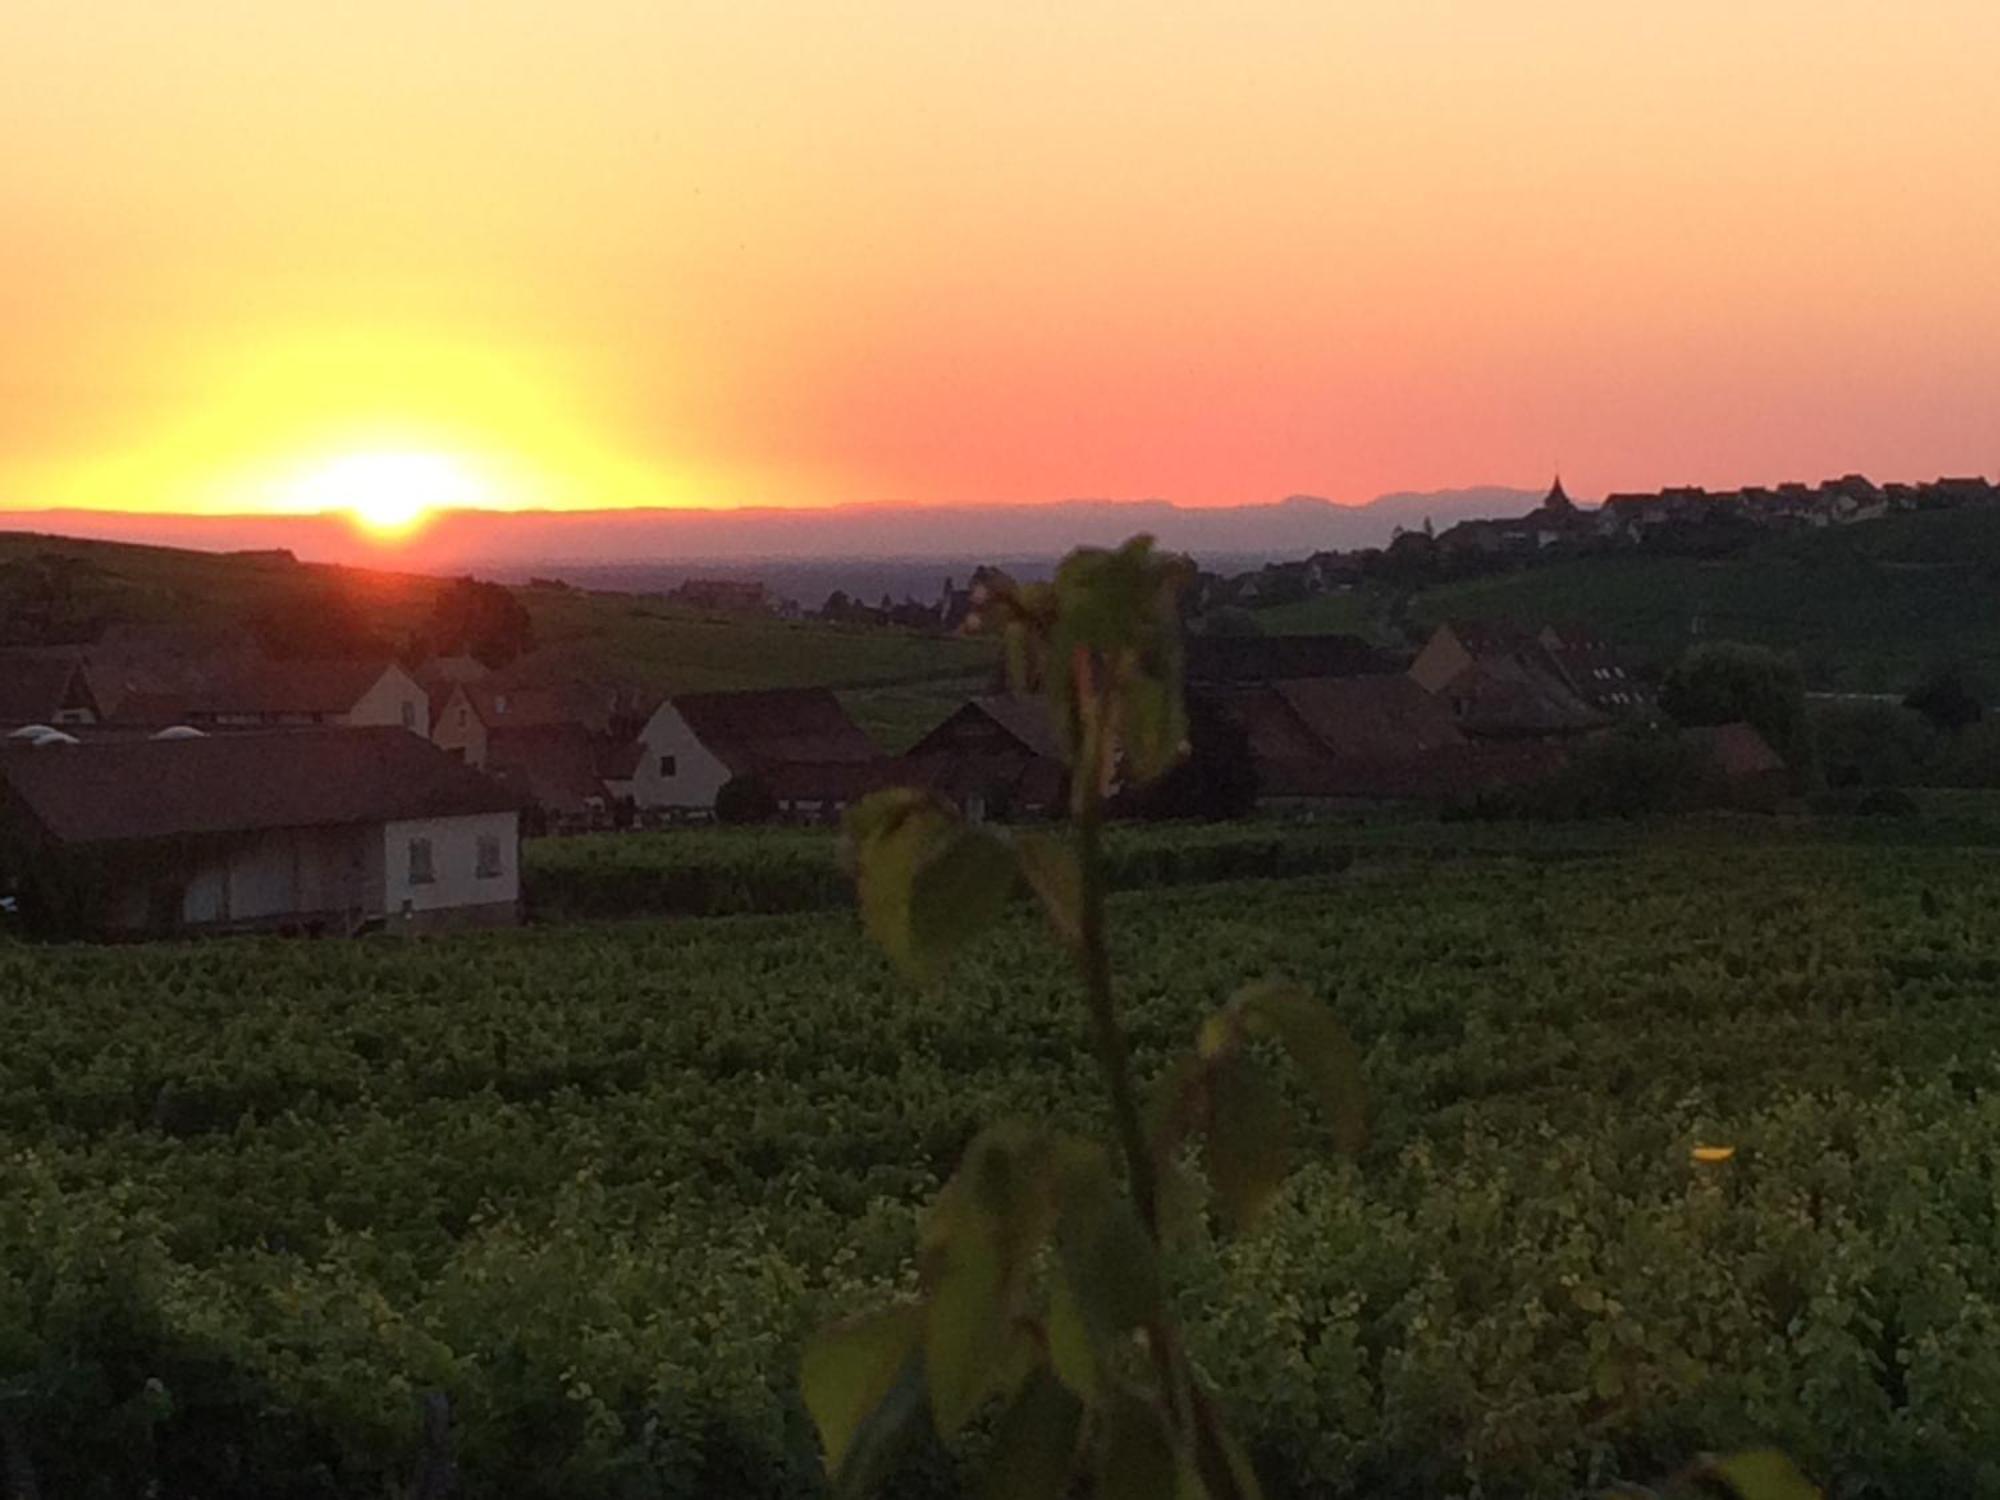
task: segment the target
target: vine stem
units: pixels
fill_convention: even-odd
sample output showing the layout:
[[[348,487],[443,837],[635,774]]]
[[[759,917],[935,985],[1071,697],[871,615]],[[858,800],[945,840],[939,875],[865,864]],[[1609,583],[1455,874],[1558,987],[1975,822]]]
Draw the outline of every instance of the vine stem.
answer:
[[[1157,1172],[1146,1141],[1130,1069],[1128,1045],[1117,1015],[1111,984],[1109,953],[1105,922],[1105,881],[1102,851],[1102,797],[1100,767],[1087,762],[1079,765],[1075,774],[1088,779],[1088,785],[1079,789],[1075,804],[1075,827],[1080,874],[1079,958],[1089,1011],[1095,1053],[1110,1099],[1115,1129],[1126,1164],[1134,1203],[1149,1235],[1157,1242],[1160,1234]]]
[[[1131,1073],[1128,1044],[1118,1017],[1112,987],[1105,917],[1106,884],[1102,848],[1104,765],[1108,744],[1100,732],[1103,707],[1099,703],[1085,738],[1088,753],[1077,758],[1072,808],[1080,875],[1079,958],[1090,1017],[1094,1049],[1107,1091],[1136,1211],[1147,1234],[1157,1246],[1161,1239],[1158,1171],[1145,1135]],[[1146,1347],[1177,1426],[1196,1440],[1197,1460],[1210,1482],[1228,1477],[1211,1473],[1212,1457],[1200,1442],[1192,1387],[1172,1325],[1161,1315],[1145,1323]],[[1086,664],[1078,676],[1087,687],[1091,678]],[[1234,1487],[1226,1483],[1214,1494],[1231,1495]]]

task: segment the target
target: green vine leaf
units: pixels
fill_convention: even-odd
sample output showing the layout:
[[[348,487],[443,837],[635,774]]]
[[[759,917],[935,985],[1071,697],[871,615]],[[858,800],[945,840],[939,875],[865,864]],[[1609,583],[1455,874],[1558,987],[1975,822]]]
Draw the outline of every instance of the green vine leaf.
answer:
[[[870,795],[849,812],[847,826],[864,924],[869,934],[898,967],[919,981],[934,978],[957,951],[987,928],[1001,913],[1018,877],[1016,862],[1008,842],[996,831],[966,824],[949,804],[929,792],[900,788]]]
[[[1365,1143],[1367,1119],[1365,1083],[1358,1049],[1332,1012],[1300,986],[1285,981],[1263,981],[1243,988],[1231,1002],[1253,1033],[1275,1037],[1297,1067],[1332,1126],[1337,1147],[1347,1154],[1358,1154]]]
[[[1103,1381],[1096,1347],[1066,1277],[1059,1275],[1052,1280],[1046,1330],[1050,1363],[1055,1375],[1085,1404],[1095,1406],[1102,1396]]]
[[[1281,1189],[1288,1168],[1289,1122],[1283,1099],[1267,1073],[1248,1055],[1238,1050],[1213,1060],[1208,1077],[1210,1115],[1203,1159],[1227,1223],[1240,1234],[1252,1227]]]
[[[1182,1493],[1183,1470],[1159,1412],[1150,1404],[1124,1393],[1112,1401],[1106,1412],[1096,1458],[1096,1500],[1166,1500]]]
[[[1071,1296],[1093,1345],[1100,1345],[1158,1319],[1163,1304],[1157,1251],[1129,1197],[1118,1187],[1102,1154],[1094,1153],[1092,1162],[1068,1173],[1056,1233],[1062,1283]]]
[[[1014,846],[1022,875],[1033,890],[1059,939],[1071,949],[1081,944],[1082,872],[1074,846],[1052,835],[1033,833],[1018,837]]]
[[[926,1382],[923,1369],[924,1308],[914,1303],[842,1321],[820,1331],[806,1344],[801,1361],[801,1382],[805,1403],[820,1434],[829,1474],[841,1495],[863,1495],[878,1486],[916,1430],[923,1411]]]
[[[1019,1312],[1026,1272],[1055,1226],[1057,1209],[1055,1183],[1058,1158],[1079,1149],[1026,1124],[1004,1122],[981,1133],[969,1147],[958,1171],[934,1204],[920,1240],[920,1274],[930,1298],[923,1339],[932,1415],[940,1435],[949,1437],[990,1397],[1017,1382],[1024,1372]]]
[[[1822,1500],[1822,1491],[1809,1481],[1785,1454],[1775,1449],[1749,1451],[1712,1460],[1699,1470],[1700,1477],[1724,1482],[1741,1500]]]
[[[1046,1500],[1064,1494],[1078,1461],[1084,1408],[1076,1396],[1045,1368],[1028,1379],[997,1425],[988,1470],[981,1492],[986,1500]]]

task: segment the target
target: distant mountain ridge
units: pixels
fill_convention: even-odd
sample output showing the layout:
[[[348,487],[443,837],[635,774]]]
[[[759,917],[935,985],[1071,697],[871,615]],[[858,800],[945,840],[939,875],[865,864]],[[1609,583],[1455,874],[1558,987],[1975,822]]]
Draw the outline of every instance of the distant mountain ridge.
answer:
[[[1257,506],[1189,507],[1162,500],[1077,499],[1043,503],[944,505],[863,504],[811,509],[444,512],[400,545],[387,546],[358,532],[344,515],[194,516],[72,510],[0,512],[0,529],[218,550],[288,548],[303,560],[439,571],[560,572],[565,565],[600,567],[769,559],[931,559],[1055,557],[1079,544],[1111,544],[1137,532],[1151,532],[1164,545],[1202,557],[1257,561],[1387,544],[1395,530],[1517,513],[1542,498],[1539,491],[1484,485],[1469,489],[1390,494],[1354,507],[1304,494]]]

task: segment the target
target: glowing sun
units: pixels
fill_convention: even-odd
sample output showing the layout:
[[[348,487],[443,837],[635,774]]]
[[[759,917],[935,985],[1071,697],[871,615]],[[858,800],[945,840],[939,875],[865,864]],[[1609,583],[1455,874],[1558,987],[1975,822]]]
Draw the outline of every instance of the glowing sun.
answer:
[[[288,507],[302,511],[346,511],[363,529],[390,538],[413,530],[437,510],[490,504],[495,498],[488,486],[457,460],[443,454],[419,452],[359,453],[337,458],[307,472],[287,488]]]

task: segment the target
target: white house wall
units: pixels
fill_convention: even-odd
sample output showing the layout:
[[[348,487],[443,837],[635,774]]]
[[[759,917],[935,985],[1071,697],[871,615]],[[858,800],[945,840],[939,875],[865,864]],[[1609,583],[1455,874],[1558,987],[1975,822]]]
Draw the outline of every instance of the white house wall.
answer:
[[[389,917],[467,907],[513,905],[519,897],[519,853],[518,814],[508,812],[392,822],[383,827],[382,840],[385,880],[384,910]],[[430,840],[433,878],[430,882],[411,882],[410,843],[419,837]],[[501,856],[499,874],[481,877],[476,873],[479,836],[498,838]]]
[[[432,741],[445,750],[459,752],[461,759],[468,765],[484,768],[487,757],[487,732],[484,722],[471,706],[470,700],[461,684],[450,694],[431,731]]]
[[[670,699],[657,709],[639,736],[645,753],[630,784],[633,801],[639,807],[693,810],[712,810],[721,787],[732,778],[730,768],[698,740]],[[661,772],[662,759],[672,756],[676,769],[671,777]]]
[[[392,664],[343,717],[343,722],[351,726],[393,725],[408,728],[422,737],[430,736],[429,701],[426,690],[402,667]]]

